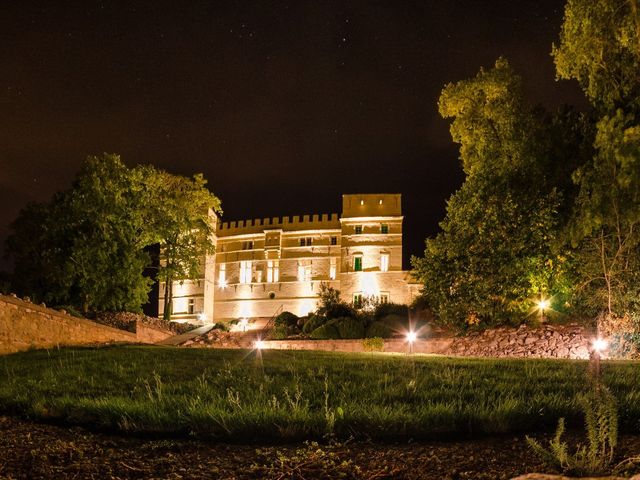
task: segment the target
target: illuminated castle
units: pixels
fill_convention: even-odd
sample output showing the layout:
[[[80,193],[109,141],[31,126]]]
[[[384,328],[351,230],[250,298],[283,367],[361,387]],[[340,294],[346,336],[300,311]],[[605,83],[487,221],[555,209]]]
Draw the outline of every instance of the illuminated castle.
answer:
[[[268,218],[216,224],[216,253],[203,260],[204,275],[200,280],[174,284],[173,320],[198,320],[205,323],[250,318],[269,318],[279,311],[289,311],[301,316],[315,310],[321,282],[340,290],[342,300],[357,303],[365,297],[374,297],[381,302],[410,303],[417,291],[417,286],[410,284],[409,272],[402,270],[402,220],[400,194],[343,194],[342,215],[331,214]],[[161,283],[159,306],[161,317],[163,312],[165,287]]]

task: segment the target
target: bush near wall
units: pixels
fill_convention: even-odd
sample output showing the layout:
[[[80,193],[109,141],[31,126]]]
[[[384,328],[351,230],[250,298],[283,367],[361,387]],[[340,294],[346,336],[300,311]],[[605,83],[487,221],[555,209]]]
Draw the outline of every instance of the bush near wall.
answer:
[[[372,323],[367,327],[366,332],[366,338],[373,338],[377,337],[382,338],[390,338],[393,332],[389,326],[383,322],[377,321]]]
[[[409,315],[409,310],[408,306],[403,304],[387,303],[381,303],[375,306],[374,315],[375,320],[380,320],[384,317],[391,315],[394,315],[408,319]]]
[[[341,339],[355,339],[364,338],[365,334],[365,328],[363,320],[353,318],[345,317],[347,318],[337,319],[337,320],[335,325],[338,331],[339,335]]]
[[[321,326],[328,322],[327,318],[321,315],[311,315],[305,323],[302,330],[304,334],[309,334]]]
[[[335,320],[332,320],[317,328],[310,333],[310,338],[320,340],[333,339],[340,339],[339,333],[335,325]]]

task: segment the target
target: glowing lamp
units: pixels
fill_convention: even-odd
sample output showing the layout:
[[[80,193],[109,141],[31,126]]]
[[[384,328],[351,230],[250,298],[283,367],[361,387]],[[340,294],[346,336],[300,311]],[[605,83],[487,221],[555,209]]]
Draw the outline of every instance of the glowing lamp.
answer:
[[[537,304],[538,308],[542,311],[548,308],[550,304],[549,300],[545,299],[542,299],[537,302]]]
[[[598,338],[597,338],[592,341],[592,347],[595,352],[599,353],[607,349],[608,345],[608,341],[604,339]]]
[[[411,331],[407,333],[406,338],[409,343],[413,343],[417,339],[417,335],[416,332],[412,331]]]
[[[203,312],[202,312],[198,314],[198,320],[205,322],[207,319],[207,315]]]
[[[259,350],[263,349],[265,346],[264,341],[262,340],[256,340],[254,344],[254,347]]]

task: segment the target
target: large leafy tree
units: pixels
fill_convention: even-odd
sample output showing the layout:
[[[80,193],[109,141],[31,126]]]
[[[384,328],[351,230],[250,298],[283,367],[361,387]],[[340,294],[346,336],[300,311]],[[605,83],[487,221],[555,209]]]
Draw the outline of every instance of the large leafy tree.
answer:
[[[151,261],[144,248],[159,242],[166,257],[159,270],[159,278],[170,282],[199,276],[202,256],[211,250],[213,224],[208,212],[219,211],[219,200],[205,188],[206,181],[200,174],[191,179],[159,171],[149,166],[127,168],[117,155],[104,154],[87,158],[70,189],[58,194],[47,204],[32,204],[22,210],[13,225],[13,233],[8,240],[8,250],[15,263],[14,288],[20,293],[54,304],[69,304],[88,312],[107,310],[139,311],[148,298],[151,280],[142,274]]]
[[[19,291],[37,296],[48,302],[74,305],[86,312],[100,310],[123,310],[138,311],[147,298],[150,281],[141,274],[149,259],[143,248],[149,239],[143,214],[145,197],[141,187],[140,175],[126,167],[117,155],[104,154],[87,158],[70,189],[59,194],[47,205],[32,205],[23,210],[13,225],[14,232],[8,241],[9,252],[14,255],[16,267],[14,277]]]
[[[576,250],[583,297],[596,310],[602,310],[619,315],[637,310],[637,300],[640,290],[640,77],[640,21],[637,0],[569,0],[565,8],[565,15],[558,45],[553,48],[558,78],[577,80],[593,106],[595,130],[592,159],[577,169],[573,177],[579,189],[569,233],[571,241]]]
[[[147,185],[154,193],[154,201],[150,213],[152,229],[161,248],[161,258],[157,278],[165,284],[164,307],[164,319],[170,319],[172,314],[173,284],[189,279],[198,279],[203,277],[202,268],[208,254],[213,253],[214,246],[215,213],[221,214],[220,200],[206,188],[207,181],[200,173],[189,178],[145,167],[143,174]]]
[[[547,170],[555,166],[548,150],[549,145],[538,141],[546,127],[540,115],[524,103],[520,78],[514,73],[505,59],[499,59],[491,70],[481,70],[475,78],[447,85],[443,91],[439,103],[440,113],[446,118],[452,118],[451,131],[453,140],[460,144],[460,157],[466,178],[464,184],[448,201],[446,218],[441,224],[442,232],[434,238],[427,240],[424,258],[413,258],[414,272],[424,285],[423,293],[441,320],[454,324],[482,322],[488,324],[514,321],[530,308],[536,297],[566,291],[565,279],[566,257],[552,251],[562,197],[549,179],[557,176]]]

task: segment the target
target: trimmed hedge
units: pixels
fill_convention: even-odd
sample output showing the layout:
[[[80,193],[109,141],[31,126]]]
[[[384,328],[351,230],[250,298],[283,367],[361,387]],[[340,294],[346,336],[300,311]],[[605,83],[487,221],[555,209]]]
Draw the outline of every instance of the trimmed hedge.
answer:
[[[383,322],[378,321],[373,323],[366,329],[366,338],[390,338],[392,335],[392,329],[387,324]]]
[[[284,311],[278,315],[275,319],[275,325],[277,326],[296,327],[299,317],[292,313],[287,311]]]
[[[364,325],[362,321],[358,319],[346,317],[347,318],[342,318],[336,319],[335,327],[336,327],[338,332],[341,339],[355,339],[364,338],[365,334],[365,330]]]
[[[384,317],[391,315],[399,316],[408,319],[409,314],[409,310],[408,306],[403,304],[387,303],[381,303],[376,306],[374,312],[374,316],[376,320],[380,320]]]
[[[320,315],[311,315],[308,319],[304,324],[302,330],[304,334],[309,334],[321,326],[325,324],[329,320],[325,317]]]
[[[340,339],[339,333],[333,322],[329,322],[319,327],[312,331],[310,335],[312,339],[324,340],[327,339]]]

